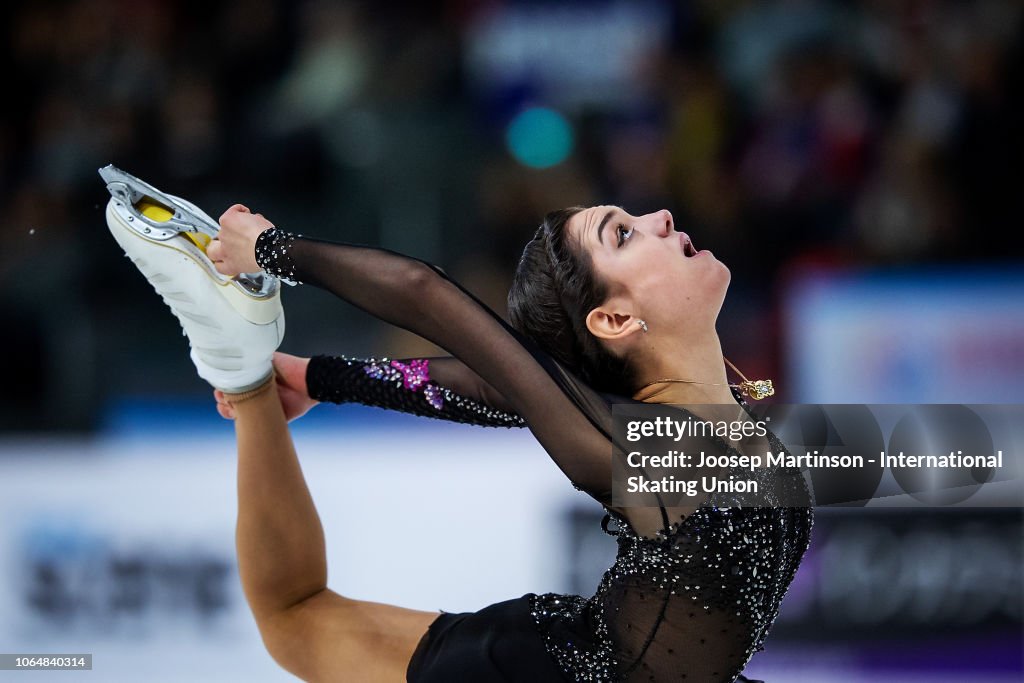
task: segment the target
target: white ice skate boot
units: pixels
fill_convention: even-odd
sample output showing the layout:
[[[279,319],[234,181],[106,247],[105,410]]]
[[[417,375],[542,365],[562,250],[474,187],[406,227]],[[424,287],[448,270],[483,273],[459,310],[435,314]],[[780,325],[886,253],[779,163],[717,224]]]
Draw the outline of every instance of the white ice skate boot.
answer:
[[[112,196],[106,207],[106,222],[116,240],[178,318],[191,346],[191,357],[201,377],[215,387],[229,393],[238,393],[257,387],[271,373],[272,355],[284,337],[285,325],[278,278],[262,273],[230,277],[219,274],[205,253],[206,247],[219,230],[219,224],[191,203],[160,191],[112,165],[98,170]]]

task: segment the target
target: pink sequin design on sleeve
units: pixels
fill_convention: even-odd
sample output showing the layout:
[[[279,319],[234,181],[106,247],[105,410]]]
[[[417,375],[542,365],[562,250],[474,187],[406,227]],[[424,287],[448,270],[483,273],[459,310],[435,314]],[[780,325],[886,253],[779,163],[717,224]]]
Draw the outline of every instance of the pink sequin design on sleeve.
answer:
[[[368,376],[386,381],[401,381],[405,389],[416,392],[422,388],[425,399],[435,410],[442,410],[444,403],[443,398],[437,386],[430,383],[429,372],[429,360],[425,359],[411,360],[408,364],[399,361],[379,362],[370,363],[363,369]]]

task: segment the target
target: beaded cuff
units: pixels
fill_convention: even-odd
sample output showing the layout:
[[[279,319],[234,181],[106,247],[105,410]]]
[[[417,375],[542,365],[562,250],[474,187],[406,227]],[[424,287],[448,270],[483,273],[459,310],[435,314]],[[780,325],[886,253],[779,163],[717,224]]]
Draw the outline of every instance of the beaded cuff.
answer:
[[[272,227],[262,232],[257,238],[255,248],[255,258],[257,263],[264,272],[294,284],[302,284],[295,276],[295,265],[289,253],[295,239],[301,236]]]

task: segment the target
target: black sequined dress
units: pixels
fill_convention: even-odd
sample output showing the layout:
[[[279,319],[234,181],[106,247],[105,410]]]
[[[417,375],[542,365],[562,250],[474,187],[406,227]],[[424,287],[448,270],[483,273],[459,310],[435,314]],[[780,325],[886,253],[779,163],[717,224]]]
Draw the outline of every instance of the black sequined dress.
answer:
[[[617,538],[618,555],[593,596],[530,594],[470,613],[440,615],[424,636],[407,669],[409,681],[734,681],[762,645],[809,542],[813,518],[811,507],[736,507],[714,496],[694,512],[671,508],[612,508],[611,503],[611,405],[626,400],[597,393],[515,331],[436,267],[386,250],[312,240],[271,228],[257,242],[257,262],[268,272],[320,286],[379,318],[419,334],[452,354],[452,358],[402,361],[315,357],[306,372],[310,395],[323,401],[363,403],[480,425],[528,427],[575,487],[594,497],[608,512],[603,527]]]

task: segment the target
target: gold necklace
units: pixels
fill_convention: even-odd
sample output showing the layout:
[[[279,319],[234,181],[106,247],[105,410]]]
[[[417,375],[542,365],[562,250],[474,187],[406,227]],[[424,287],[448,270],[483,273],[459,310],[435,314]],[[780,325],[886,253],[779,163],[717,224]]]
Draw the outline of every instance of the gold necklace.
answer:
[[[738,368],[726,358],[723,357],[724,361],[744,380],[738,384],[709,383],[692,380],[668,378],[652,381],[640,387],[637,392],[656,384],[665,383],[687,383],[717,386],[727,386],[738,389],[741,394],[749,397],[754,400],[759,400],[774,395],[775,391],[771,379],[749,381]]]

